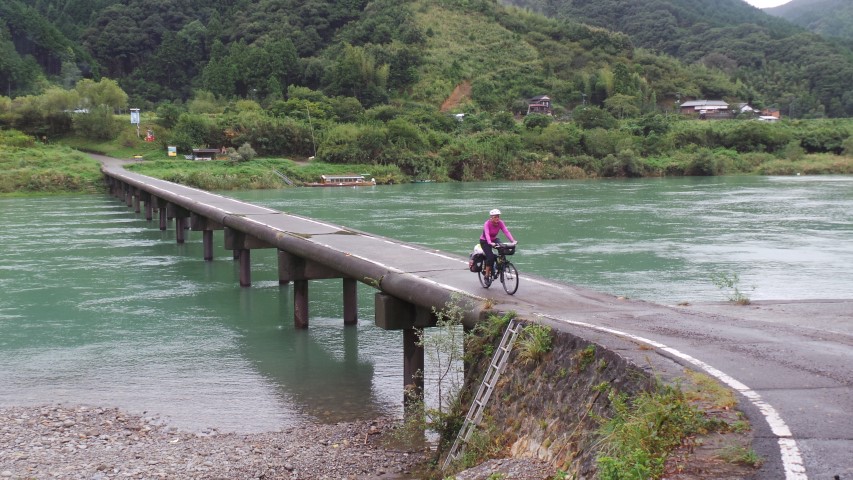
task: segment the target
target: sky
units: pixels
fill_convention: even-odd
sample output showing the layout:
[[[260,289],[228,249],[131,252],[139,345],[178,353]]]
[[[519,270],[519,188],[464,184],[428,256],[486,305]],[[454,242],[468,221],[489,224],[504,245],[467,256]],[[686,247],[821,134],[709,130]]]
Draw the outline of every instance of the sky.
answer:
[[[760,8],[766,8],[775,7],[789,2],[791,0],[744,0],[748,3],[755,7]]]

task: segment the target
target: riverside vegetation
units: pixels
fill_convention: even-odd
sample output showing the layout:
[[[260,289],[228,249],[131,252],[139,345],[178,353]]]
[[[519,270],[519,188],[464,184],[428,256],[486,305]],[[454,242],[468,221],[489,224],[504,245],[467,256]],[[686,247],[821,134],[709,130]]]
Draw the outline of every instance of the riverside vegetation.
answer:
[[[209,190],[280,188],[288,186],[276,171],[299,183],[317,181],[320,174],[367,173],[381,184],[401,183],[426,179],[442,181],[531,180],[659,176],[760,174],[764,175],[853,174],[853,120],[801,120],[770,124],[751,120],[699,121],[658,114],[620,121],[595,106],[584,109],[568,122],[541,115],[528,115],[520,122],[507,113],[469,115],[462,122],[423,106],[385,106],[361,111],[359,124],[331,124],[313,131],[273,116],[253,102],[242,101],[235,104],[224,103],[219,107],[231,112],[212,115],[180,113],[170,125],[168,112],[148,113],[143,120],[153,126],[155,142],[144,142],[123,116],[103,116],[104,129],[115,132],[104,139],[93,139],[82,132],[49,139],[36,137],[16,130],[0,130],[0,162],[5,172],[0,183],[0,193],[93,191],[99,187],[98,165],[69,148],[123,158],[138,156],[146,161],[128,167],[140,173]],[[166,155],[167,146],[188,137],[185,152],[193,145],[229,145],[224,161],[196,162]],[[270,155],[270,138],[302,144],[317,142],[317,156],[309,157],[310,149],[288,158]],[[320,93],[295,89],[294,102],[300,95],[331,102]],[[70,114],[72,124],[87,114]],[[241,132],[227,139],[228,132]]]

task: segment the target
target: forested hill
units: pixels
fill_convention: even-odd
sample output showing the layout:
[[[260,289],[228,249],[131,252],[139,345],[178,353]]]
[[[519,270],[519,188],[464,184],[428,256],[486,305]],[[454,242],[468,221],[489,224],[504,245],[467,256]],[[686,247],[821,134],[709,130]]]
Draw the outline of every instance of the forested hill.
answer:
[[[849,116],[853,115],[853,58],[850,49],[812,34],[780,18],[773,17],[741,0],[502,0],[506,3],[540,12],[550,17],[566,19],[606,28],[629,35],[634,45],[673,56],[689,64],[700,64],[723,70],[733,78],[746,84],[783,111],[826,113],[832,116]],[[853,4],[850,0],[794,0],[792,4],[813,2],[829,9],[824,13],[842,18]]]
[[[764,9],[766,13],[783,19],[826,37],[835,37],[845,40],[853,46],[853,1],[847,0],[793,0],[788,3],[777,7]]]
[[[779,108],[796,116],[853,116],[853,53],[735,0],[665,0],[525,1],[523,5],[555,17],[550,18],[486,0],[134,0],[2,0],[0,10],[0,93],[11,97],[42,92],[49,83],[70,87],[79,78],[114,78],[136,106],[150,108],[166,101],[185,101],[202,90],[223,98],[247,98],[269,105],[284,97],[289,85],[307,87],[333,97],[355,97],[366,108],[399,99],[438,105],[460,84],[471,83],[470,108],[494,111],[523,109],[525,99],[545,92],[554,99],[559,113],[586,101],[628,116],[670,105],[678,98],[721,98]]]

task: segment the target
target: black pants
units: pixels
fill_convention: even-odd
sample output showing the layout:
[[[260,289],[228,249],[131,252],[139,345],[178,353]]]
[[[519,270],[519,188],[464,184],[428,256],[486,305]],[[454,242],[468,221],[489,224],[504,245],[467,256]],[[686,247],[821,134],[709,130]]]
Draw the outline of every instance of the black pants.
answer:
[[[495,258],[496,258],[491,246],[487,242],[486,240],[480,239],[480,245],[483,251],[486,258],[484,266],[488,266],[493,269],[494,268]]]

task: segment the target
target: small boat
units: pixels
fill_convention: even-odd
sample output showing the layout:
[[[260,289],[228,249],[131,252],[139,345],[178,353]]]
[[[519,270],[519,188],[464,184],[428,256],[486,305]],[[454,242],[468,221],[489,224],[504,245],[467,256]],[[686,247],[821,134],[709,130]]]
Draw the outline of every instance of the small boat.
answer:
[[[345,174],[343,175],[321,175],[321,182],[315,182],[305,183],[304,186],[317,187],[333,187],[356,186],[371,186],[376,185],[375,179],[367,180],[363,175],[353,174]]]

